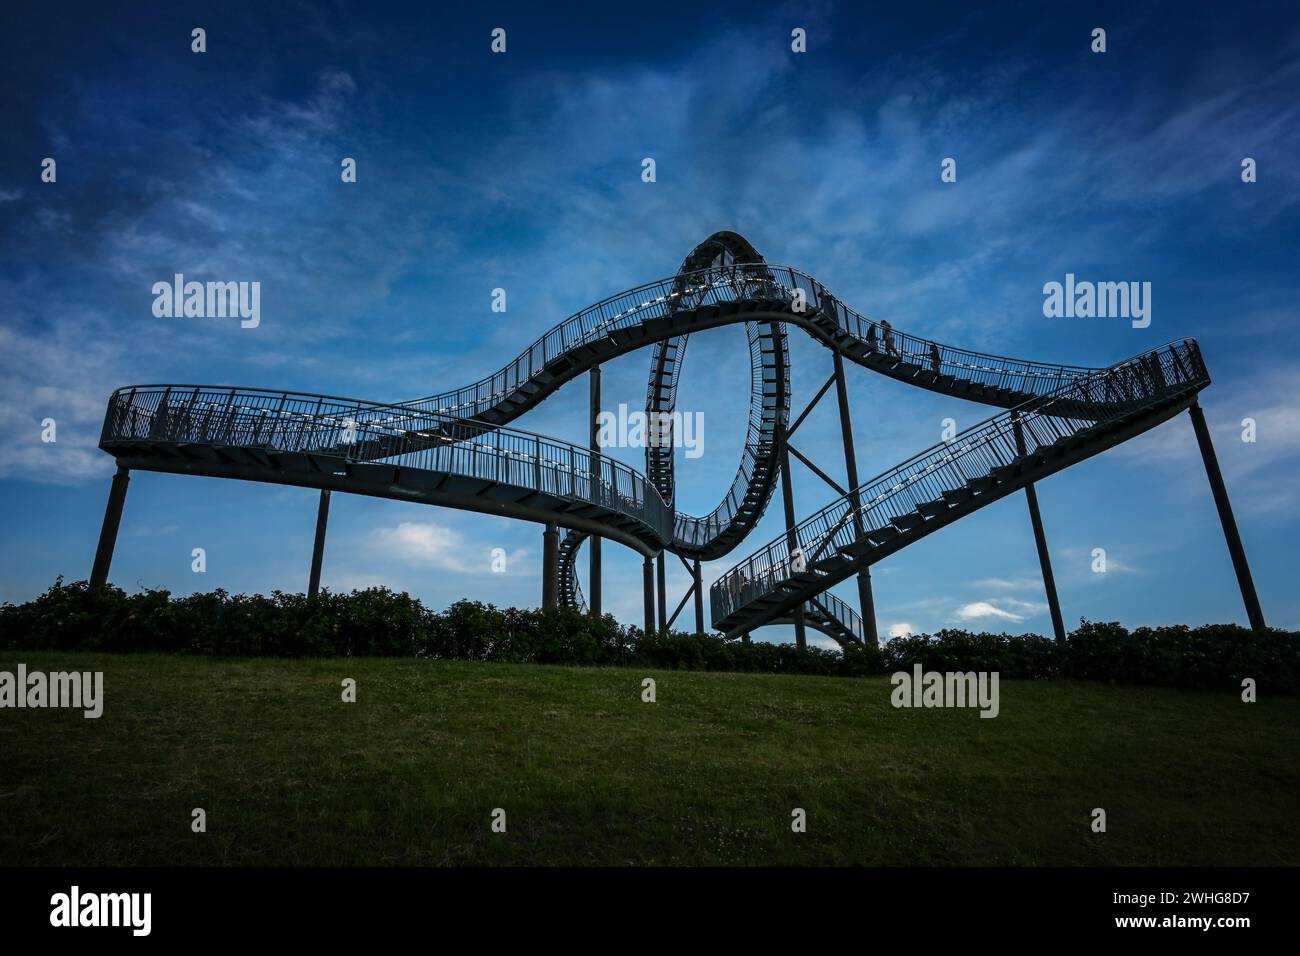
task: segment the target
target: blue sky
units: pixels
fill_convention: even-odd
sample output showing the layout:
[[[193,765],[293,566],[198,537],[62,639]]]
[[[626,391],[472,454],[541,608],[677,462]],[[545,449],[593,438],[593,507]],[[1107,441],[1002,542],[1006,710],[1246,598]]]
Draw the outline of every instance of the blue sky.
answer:
[[[108,393],[126,383],[180,382],[276,387],[396,402],[479,379],[567,315],[615,291],[673,273],[691,247],[719,228],[742,232],[772,261],[806,268],[861,312],[951,344],[1041,360],[1103,366],[1183,335],[1199,338],[1215,383],[1202,396],[1269,623],[1300,628],[1297,568],[1300,344],[1294,331],[1300,291],[1300,23],[1291,4],[1044,5],[789,4],[735,11],[687,5],[502,5],[455,14],[424,4],[136,4],[110,15],[103,4],[10,4],[0,41],[0,599],[27,600],[55,579],[88,577],[113,461],[95,447]],[[1186,415],[1038,487],[1065,616],[1146,624],[1246,619]],[[304,590],[317,495],[309,490],[135,472],[111,576],[123,588]],[[460,597],[529,606],[540,601],[541,526],[442,509],[335,495],[322,583],[335,590],[384,583],[440,607]],[[873,570],[881,629],[927,631],[946,626],[1051,632],[1025,504],[1014,495],[888,559]],[[703,514],[728,489],[741,445],[749,376],[742,328],[693,337],[678,405],[705,414],[705,455],[679,462],[679,506]],[[859,473],[866,479],[939,440],[943,418],[974,425],[993,410],[917,390],[849,366]],[[193,278],[261,282],[262,324],[153,317],[151,286],[179,271]],[[1153,322],[1044,318],[1042,285],[1065,277],[1152,282]],[[586,382],[576,382],[514,424],[574,441],[585,441]],[[629,624],[641,621],[639,556],[607,544],[605,607]],[[797,331],[791,334],[796,412],[830,374],[830,354]],[[605,367],[605,407],[643,404],[648,350]],[[838,423],[828,403],[802,427],[797,445],[840,479]],[[705,572],[708,581],[781,531],[778,501],[751,538]],[[806,516],[835,494],[796,465],[796,513]],[[671,562],[670,603],[684,593],[686,572]],[[490,31],[507,29],[507,54],[490,53]],[[357,159],[358,182],[340,182],[341,158]],[[194,26],[206,28],[208,53],[189,52]],[[1089,52],[1092,28],[1107,29],[1107,53]],[[958,160],[957,183],[939,182],[944,157]],[[510,555],[507,574],[490,572],[493,547]],[[57,159],[57,183],[39,181],[44,157]],[[793,28],[806,29],[808,53],[790,52]],[[190,571],[192,548],[207,550],[207,573]],[[1258,182],[1241,182],[1242,158],[1257,160]],[[41,442],[43,418],[58,421],[58,442]],[[507,289],[508,312],[489,309],[495,287]],[[642,158],[656,159],[657,182],[641,182]],[[1106,575],[1090,570],[1097,547],[1109,555]],[[1257,441],[1241,441],[1243,418],[1257,421]]]

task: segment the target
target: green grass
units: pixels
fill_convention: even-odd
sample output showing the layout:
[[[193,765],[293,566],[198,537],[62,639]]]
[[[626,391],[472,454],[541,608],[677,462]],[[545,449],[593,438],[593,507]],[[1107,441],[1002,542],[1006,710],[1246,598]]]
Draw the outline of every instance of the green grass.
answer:
[[[0,657],[0,669],[103,670],[106,702],[102,719],[84,720],[79,711],[0,709],[0,864],[1136,864],[1295,864],[1300,861],[1300,699],[1267,698],[1247,706],[1236,695],[1069,682],[1001,682],[1001,716],[982,720],[975,710],[894,710],[887,678],[849,679],[367,659],[294,661],[37,653]],[[1107,810],[1109,832],[1095,835],[1089,827],[1093,807]],[[490,816],[496,806],[507,810],[507,833],[491,833]],[[657,679],[658,703],[641,703],[641,679]],[[341,703],[340,681],[357,679],[358,703]],[[207,810],[208,833],[191,833],[191,809]],[[807,833],[791,833],[791,809],[807,810]]]

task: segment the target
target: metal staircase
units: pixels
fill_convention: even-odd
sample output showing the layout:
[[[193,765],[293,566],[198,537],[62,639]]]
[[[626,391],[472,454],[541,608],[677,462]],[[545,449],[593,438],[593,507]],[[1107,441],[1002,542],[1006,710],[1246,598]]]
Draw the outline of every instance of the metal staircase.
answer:
[[[613,296],[566,319],[501,370],[471,386],[395,405],[356,402],[331,416],[367,426],[370,437],[346,447],[330,444],[313,449],[319,454],[375,462],[408,452],[423,439],[432,445],[477,440],[531,408],[574,377],[635,348],[658,343],[646,405],[655,412],[671,411],[687,333],[741,322],[747,326],[751,359],[751,409],[745,447],[730,490],[714,510],[701,518],[675,512],[673,533],[664,546],[687,559],[713,560],[730,552],[756,525],[771,498],[778,476],[775,426],[789,416],[789,360],[783,325],[796,325],[853,362],[909,384],[992,405],[1011,407],[1093,372],[1078,366],[1031,362],[955,348],[885,327],[848,308],[806,272],[759,261],[689,271]],[[672,505],[671,448],[648,451],[647,474],[667,505]]]
[[[864,630],[860,616],[847,603],[828,591],[806,601],[804,608],[806,625],[835,640],[842,646],[862,645]],[[576,559],[581,546],[589,536],[585,532],[571,531],[561,541],[559,547],[559,597],[561,606],[584,613],[588,610],[577,572]],[[793,616],[773,620],[771,624],[790,624]]]
[[[1081,378],[975,426],[880,475],[800,523],[791,534],[783,534],[720,577],[710,591],[713,626],[729,635],[739,634],[775,620],[866,566],[994,501],[1158,425],[1189,406],[1210,380],[1194,340],[1181,340]]]
[[[861,635],[862,621],[825,590],[862,568],[983,505],[1156,425],[1191,403],[1209,380],[1194,340],[1177,342],[1105,370],[1027,361],[960,349],[893,329],[847,307],[807,272],[768,263],[734,233],[718,233],[694,250],[677,274],[607,298],[559,323],[498,372],[460,389],[393,405],[287,391],[185,385],[129,386],[110,397],[100,444],[122,467],[274,482],[440,505],[559,525],[570,531],[559,548],[559,601],[583,608],[576,570],[577,551],[590,533],[622,543],[649,557],[666,550],[689,560],[712,560],[731,552],[757,525],[775,489],[790,405],[787,327],[794,325],[851,362],[910,385],[1010,410],[860,486],[728,572],[711,589],[713,625],[733,636],[803,609],[804,618],[838,639]],[[676,511],[672,447],[648,447],[645,475],[597,451],[507,426],[576,376],[635,349],[655,345],[646,405],[652,413],[673,413],[688,334],[732,324],[746,325],[751,369],[751,402],[745,445],[731,488],[712,513],[697,517]],[[106,575],[112,540],[96,559],[97,575]],[[790,541],[798,542],[799,560],[791,563]]]
[[[590,536],[584,532],[570,530],[561,541],[559,547],[558,569],[559,577],[559,602],[561,606],[585,613],[588,609],[581,587],[577,572],[576,561],[581,544]]]
[[[270,391],[159,385],[122,388],[111,397],[100,444],[125,468],[236,478],[334,490],[420,502],[544,522],[555,521],[617,540],[648,556],[659,552],[671,535],[673,512],[645,477],[627,465],[573,444],[507,428],[474,431],[472,438],[459,433],[460,422],[450,418],[431,429],[432,415],[423,414],[424,431],[414,434],[375,418],[375,406],[322,396]],[[386,447],[382,461],[369,457],[380,443]]]
[[[803,607],[805,624],[836,641],[843,647],[863,644],[864,630],[861,618],[848,604],[827,590],[806,601]],[[794,620],[793,613],[766,623],[778,625],[792,624]]]

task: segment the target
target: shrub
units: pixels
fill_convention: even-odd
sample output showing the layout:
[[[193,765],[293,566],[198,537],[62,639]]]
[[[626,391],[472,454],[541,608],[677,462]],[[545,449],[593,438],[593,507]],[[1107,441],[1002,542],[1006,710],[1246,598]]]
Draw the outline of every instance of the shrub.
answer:
[[[610,614],[598,619],[570,610],[505,609],[465,599],[436,614],[410,595],[379,587],[338,595],[325,590],[312,600],[301,594],[231,595],[222,590],[176,598],[164,590],[147,590],[129,596],[117,587],[90,589],[85,581],[65,584],[60,577],[48,591],[23,605],[0,604],[0,650],[142,651],[229,656],[415,656],[435,659],[582,665],[635,665],[664,669],[854,676],[886,674],[920,665],[926,671],[998,671],[1004,678],[1045,679],[1058,677],[1197,688],[1240,689],[1242,678],[1253,677],[1261,689],[1300,694],[1300,634],[1273,630],[1259,634],[1234,625],[1141,627],[1131,633],[1118,623],[1085,621],[1061,643],[1036,635],[976,633],[953,629],[894,639],[879,647],[850,647],[842,650],[730,641],[712,633],[702,637],[675,631],[648,634],[619,624]]]

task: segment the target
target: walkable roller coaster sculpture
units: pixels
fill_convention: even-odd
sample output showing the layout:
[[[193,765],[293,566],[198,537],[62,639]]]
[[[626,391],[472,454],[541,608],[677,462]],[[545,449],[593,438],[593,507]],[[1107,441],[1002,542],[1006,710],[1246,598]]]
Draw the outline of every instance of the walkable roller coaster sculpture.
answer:
[[[317,594],[332,490],[463,509],[543,523],[543,606],[567,605],[600,615],[600,540],[614,540],[642,554],[646,630],[670,627],[693,595],[697,632],[704,632],[701,563],[728,555],[753,530],[781,482],[786,531],[720,577],[710,589],[712,627],[733,638],[772,623],[792,623],[801,648],[809,625],[845,644],[877,641],[869,568],[872,564],[974,511],[1021,489],[1026,495],[1056,637],[1064,633],[1034,483],[1189,411],[1251,625],[1262,630],[1265,624],[1197,395],[1211,382],[1196,341],[1184,338],[1102,369],[1040,363],[968,351],[899,332],[850,309],[807,272],[767,263],[743,236],[719,231],[692,251],[676,275],[614,295],[565,319],[497,373],[458,390],[393,405],[274,390],[172,384],[122,387],[109,398],[100,446],[118,462],[91,578],[92,587],[106,584],[131,469],[251,480],[321,489],[309,593]],[[698,517],[676,511],[672,442],[648,443],[645,475],[603,454],[595,439],[602,362],[652,345],[647,420],[671,422],[689,333],[739,323],[745,325],[751,362],[751,402],[744,450],[731,489],[712,513]],[[1005,410],[863,483],[858,482],[843,359],[905,383]],[[565,384],[585,372],[590,374],[592,439],[586,448],[506,426]],[[844,489],[789,441],[832,385],[837,389],[848,489]],[[831,351],[835,370],[802,414],[791,423],[787,326],[801,328]],[[791,454],[839,492],[837,500],[797,523],[789,475]],[[666,612],[664,553],[674,553],[686,566],[694,582],[670,618]],[[576,581],[579,547],[591,538],[590,608]],[[861,615],[827,589],[856,575]]]

